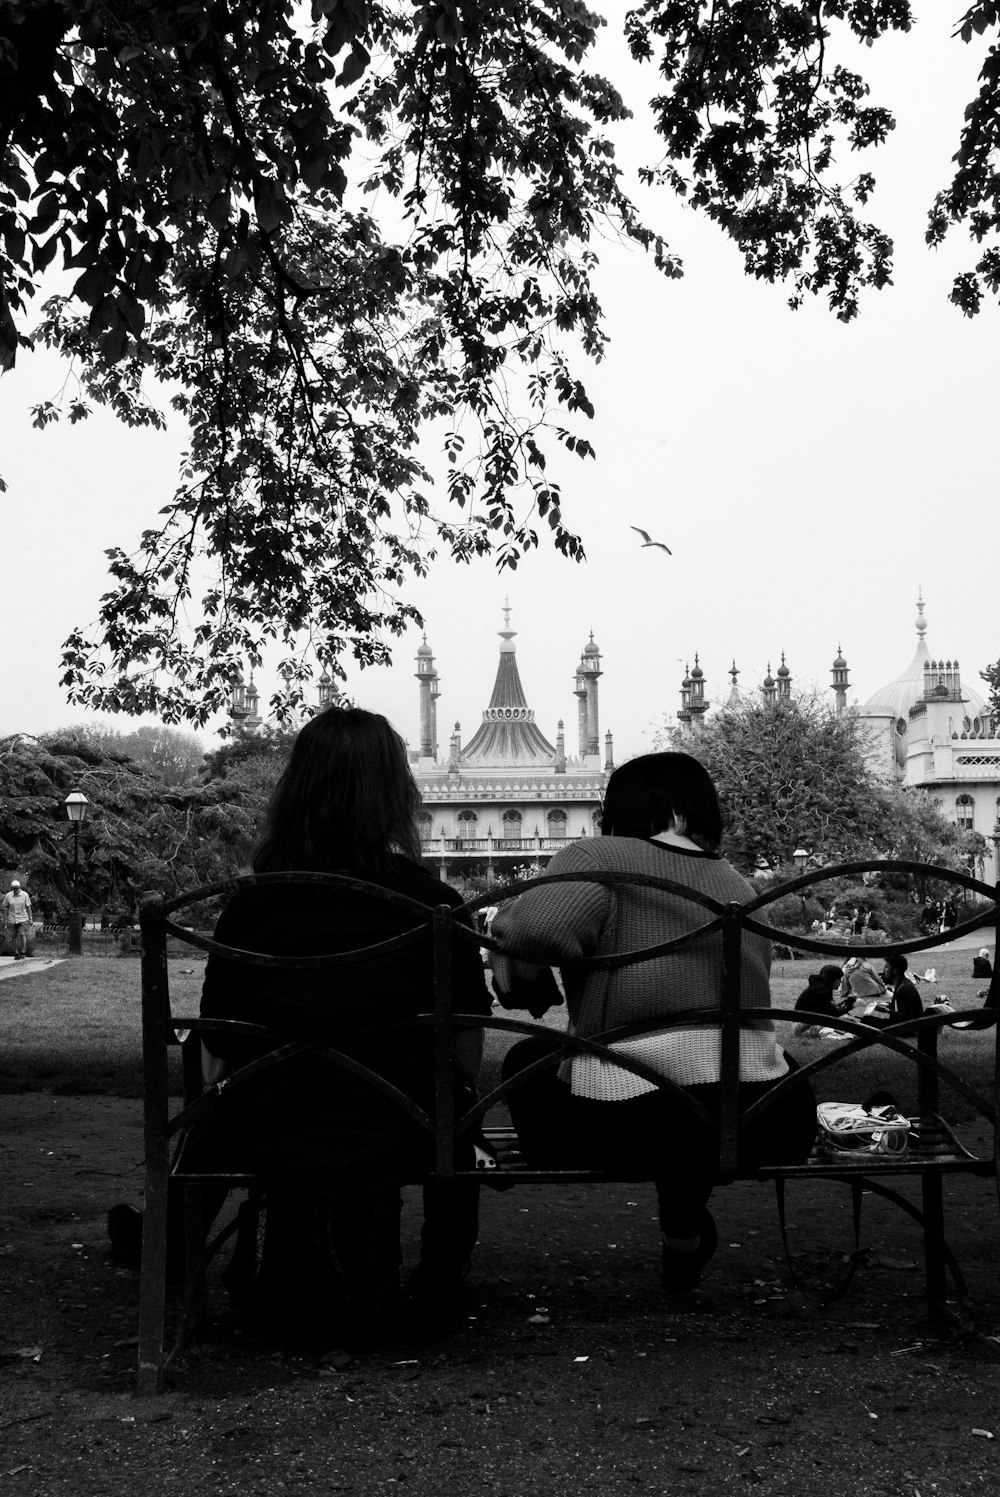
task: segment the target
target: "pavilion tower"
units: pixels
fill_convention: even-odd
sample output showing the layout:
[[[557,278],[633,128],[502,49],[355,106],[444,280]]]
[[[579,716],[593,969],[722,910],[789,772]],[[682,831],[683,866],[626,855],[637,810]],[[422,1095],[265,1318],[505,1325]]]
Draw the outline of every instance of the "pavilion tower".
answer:
[[[847,695],[850,685],[848,674],[848,665],[842,654],[842,647],[838,643],[838,652],[832,666],[832,687],[835,697],[835,710],[838,717],[846,711],[847,703]]]
[[[437,739],[436,706],[439,693],[439,680],[432,651],[425,634],[416,656],[417,666],[416,677],[419,683],[420,701],[420,738],[419,759],[433,762],[437,757],[438,748]]]

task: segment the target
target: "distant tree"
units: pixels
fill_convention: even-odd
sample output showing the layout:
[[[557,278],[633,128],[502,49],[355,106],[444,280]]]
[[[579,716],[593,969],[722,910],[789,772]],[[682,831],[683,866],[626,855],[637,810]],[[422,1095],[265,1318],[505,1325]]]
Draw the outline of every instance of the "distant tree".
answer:
[[[704,763],[716,784],[726,817],[726,853],[744,872],[793,867],[793,853],[801,847],[810,852],[814,865],[872,855],[874,846],[884,844],[888,818],[881,784],[867,763],[864,735],[854,714],[839,716],[816,694],[770,705],[758,698],[746,698],[709,716],[697,732],[675,744]]]
[[[948,821],[937,798],[923,790],[907,790],[885,779],[870,766],[866,729],[853,712],[837,715],[819,694],[804,694],[770,706],[758,697],[748,697],[707,717],[697,733],[682,738],[673,731],[658,736],[658,747],[674,746],[692,754],[708,769],[718,790],[726,819],[726,855],[748,875],[767,870],[794,872],[793,854],[800,847],[810,853],[810,866],[881,857],[932,863],[960,871],[981,868],[985,839]],[[841,890],[834,890],[838,904],[848,896]]]
[[[88,912],[132,913],[142,892],[155,887],[169,893],[225,878],[246,869],[249,848],[257,834],[255,804],[236,782],[224,792],[219,787],[199,786],[188,788],[167,785],[156,773],[126,755],[71,729],[33,739],[20,735],[0,742],[0,867],[25,879],[41,904],[65,913],[72,901],[73,834],[63,804],[70,790],[81,790],[89,802],[79,836],[79,892],[81,904]]]
[[[904,790],[899,786],[886,793],[886,802],[890,817],[886,833],[885,849],[886,855],[905,860],[927,862],[958,871],[982,875],[987,843],[980,833],[966,830],[947,818],[943,811],[941,799],[926,790]],[[925,888],[921,880],[918,893],[924,898]]]
[[[989,688],[989,709],[1000,723],[1000,659],[980,673],[981,677],[987,684]]]
[[[91,723],[85,723],[66,728],[66,732],[78,735],[88,743],[106,751],[126,755],[153,772],[163,783],[173,786],[194,785],[201,776],[206,751],[204,742],[194,734],[163,726],[145,725],[128,732]]]

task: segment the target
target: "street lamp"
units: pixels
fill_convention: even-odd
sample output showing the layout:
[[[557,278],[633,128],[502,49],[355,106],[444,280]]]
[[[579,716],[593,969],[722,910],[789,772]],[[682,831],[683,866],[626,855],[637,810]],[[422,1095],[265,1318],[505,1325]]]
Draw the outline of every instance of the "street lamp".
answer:
[[[792,856],[797,872],[800,873],[804,872],[809,857],[809,853],[804,849],[800,847],[793,852]],[[804,891],[800,890],[801,916],[803,930],[806,924],[806,919],[805,896]]]
[[[79,841],[80,828],[84,820],[89,802],[86,796],[76,789],[68,795],[63,803],[68,817],[73,827],[74,839],[73,884],[73,907],[71,915],[69,934],[69,955],[82,955],[82,923],[78,895]]]

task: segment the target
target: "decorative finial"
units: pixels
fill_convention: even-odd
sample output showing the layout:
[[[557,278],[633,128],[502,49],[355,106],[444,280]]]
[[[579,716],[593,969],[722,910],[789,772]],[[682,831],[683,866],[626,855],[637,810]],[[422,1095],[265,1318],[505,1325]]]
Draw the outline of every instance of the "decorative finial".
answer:
[[[505,619],[504,630],[509,630],[510,615],[511,611],[511,606],[509,602],[509,595],[505,597],[505,603],[502,610],[504,613]]]
[[[922,596],[922,586],[918,590],[917,611],[916,628],[918,639],[923,640],[927,629],[927,621],[923,618],[924,606],[924,602]]]
[[[737,687],[737,678],[740,673],[735,664],[735,659],[734,657],[729,673],[731,678],[733,690],[735,691]]]

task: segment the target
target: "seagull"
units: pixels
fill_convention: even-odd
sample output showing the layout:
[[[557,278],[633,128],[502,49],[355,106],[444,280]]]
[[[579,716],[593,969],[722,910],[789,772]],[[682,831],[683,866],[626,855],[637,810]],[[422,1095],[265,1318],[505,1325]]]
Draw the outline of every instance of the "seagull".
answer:
[[[643,548],[648,547],[655,547],[664,550],[668,555],[672,555],[670,548],[663,543],[652,540],[649,534],[644,530],[639,527],[633,526],[629,526],[643,538]]]

